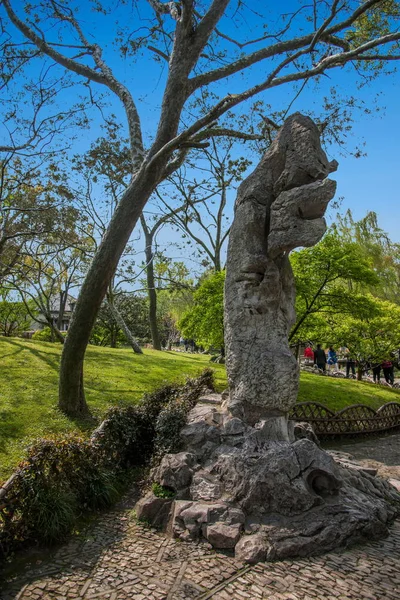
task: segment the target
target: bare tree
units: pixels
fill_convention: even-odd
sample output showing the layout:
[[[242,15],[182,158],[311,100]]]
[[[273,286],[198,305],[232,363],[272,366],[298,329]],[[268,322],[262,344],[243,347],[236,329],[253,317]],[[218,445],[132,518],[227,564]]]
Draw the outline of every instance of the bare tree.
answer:
[[[86,249],[81,240],[75,239],[71,246],[62,247],[58,242],[53,245],[31,243],[25,246],[23,255],[17,266],[12,268],[4,281],[4,289],[18,293],[31,319],[41,325],[49,326],[53,337],[63,344],[65,339],[61,332],[66,308],[71,291],[79,286],[83,275],[82,269],[86,256]]]
[[[53,163],[44,164],[42,169],[35,163],[25,158],[21,158],[14,155],[0,162],[0,281],[16,269],[27,248],[31,246],[33,242],[37,244],[58,238],[61,244],[69,237],[76,221],[77,213],[70,201],[71,197],[58,167]]]
[[[187,244],[192,243],[196,246],[199,257],[203,257],[202,265],[219,272],[223,267],[223,250],[229,235],[231,220],[227,215],[228,192],[233,192],[246,170],[252,162],[244,157],[234,158],[232,154],[233,140],[229,139],[223,144],[218,144],[216,139],[212,139],[209,148],[201,150],[201,155],[195,154],[188,163],[187,167],[182,167],[168,178],[169,185],[166,192],[160,187],[156,191],[161,205],[166,213],[170,215],[169,219],[181,232]],[[183,209],[173,212],[169,204],[176,196],[180,197],[184,201]]]
[[[85,351],[96,315],[124,248],[150,196],[158,185],[182,165],[190,149],[206,142],[216,136],[236,134],[219,128],[219,119],[228,111],[266,91],[279,86],[308,81],[349,63],[357,69],[371,64],[377,73],[385,62],[400,59],[400,33],[397,28],[398,3],[385,0],[366,0],[362,3],[314,0],[279,22],[278,30],[261,33],[252,39],[236,39],[223,31],[227,19],[237,21],[239,13],[250,10],[244,3],[225,0],[211,0],[198,4],[193,0],[174,2],[148,1],[155,14],[149,28],[148,12],[143,18],[149,36],[143,36],[143,30],[135,23],[135,34],[131,30],[120,50],[127,56],[131,47],[155,54],[166,70],[166,78],[156,132],[148,152],[144,151],[142,129],[135,99],[137,95],[137,77],[132,77],[129,87],[119,80],[104,57],[101,47],[86,33],[79,19],[78,5],[71,1],[68,5],[52,0],[37,6],[32,16],[28,11],[21,16],[22,9],[12,0],[1,0],[7,17],[32,49],[85,81],[102,86],[114,94],[124,106],[129,133],[132,170],[132,179],[122,196],[101,244],[84,281],[76,307],[73,321],[63,352],[61,365],[59,407],[71,415],[87,411],[83,385],[83,363]],[[188,102],[201,95],[210,94],[220,81],[228,92],[221,98],[217,98],[208,111],[185,112]],[[248,85],[234,76],[251,71],[254,77]],[[267,16],[257,15],[261,29],[266,22]]]

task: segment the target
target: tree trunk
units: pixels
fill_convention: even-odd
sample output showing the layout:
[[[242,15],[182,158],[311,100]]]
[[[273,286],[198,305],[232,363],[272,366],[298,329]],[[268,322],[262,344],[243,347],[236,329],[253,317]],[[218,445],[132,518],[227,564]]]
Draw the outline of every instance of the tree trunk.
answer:
[[[117,341],[118,327],[114,326],[114,323],[112,327],[111,326],[110,337],[110,346],[113,350],[114,349],[117,347]]]
[[[75,307],[71,324],[65,342],[61,359],[59,387],[59,408],[67,414],[73,416],[88,413],[88,409],[85,399],[83,384],[83,366],[85,352],[96,317],[110,281],[115,272],[121,255],[137,222],[145,204],[158,181],[160,174],[166,163],[166,158],[163,164],[153,165],[151,173],[147,173],[144,168],[140,171],[124,193],[91,265],[84,281]]]
[[[113,317],[115,321],[120,328],[123,332],[128,342],[131,346],[134,352],[138,354],[143,354],[143,351],[134,337],[126,323],[121,314],[110,299],[108,299],[108,304]]]
[[[62,324],[66,306],[67,298],[67,291],[64,291],[60,290],[60,301],[59,312],[57,322],[57,326],[60,332],[62,328]]]
[[[146,268],[147,284],[149,303],[149,319],[153,348],[156,350],[161,350],[161,344],[158,327],[157,318],[157,293],[155,288],[154,265],[154,256],[152,246],[153,241],[152,237],[148,232],[142,220],[142,224],[145,235],[145,246]]]
[[[51,331],[51,337],[52,341],[55,341],[55,339],[64,345],[65,341],[65,339],[61,332],[57,326],[53,321],[53,320],[50,314],[46,317],[48,325]]]

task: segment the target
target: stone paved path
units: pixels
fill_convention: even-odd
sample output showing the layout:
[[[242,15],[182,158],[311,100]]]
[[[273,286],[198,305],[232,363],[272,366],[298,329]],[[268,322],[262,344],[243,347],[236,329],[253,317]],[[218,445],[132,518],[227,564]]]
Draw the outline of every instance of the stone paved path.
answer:
[[[68,600],[72,599],[137,600],[263,600],[307,600],[311,599],[362,600],[400,599],[400,521],[394,524],[387,539],[362,546],[313,558],[246,566],[229,556],[198,546],[167,539],[156,532],[137,524],[132,513],[135,499],[134,495],[126,499],[124,505],[97,520],[80,539],[74,539],[67,545],[57,549],[51,557],[27,567],[22,574],[10,580],[0,593],[1,600]],[[400,436],[391,440],[398,446]]]

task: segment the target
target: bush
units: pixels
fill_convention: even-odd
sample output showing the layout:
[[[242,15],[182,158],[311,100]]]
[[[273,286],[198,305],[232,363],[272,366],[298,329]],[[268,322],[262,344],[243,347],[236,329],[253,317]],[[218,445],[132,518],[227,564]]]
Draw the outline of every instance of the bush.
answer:
[[[213,370],[209,369],[205,369],[200,377],[196,379],[188,379],[185,386],[179,393],[172,397],[162,410],[159,413],[155,425],[155,458],[158,458],[167,453],[175,453],[180,451],[182,447],[182,441],[180,432],[186,423],[188,413],[193,408],[201,394],[206,390],[214,390]]]
[[[213,373],[212,369],[205,369],[198,378],[188,378],[184,386],[173,385],[169,384],[149,394],[145,395],[140,405],[134,406],[113,408],[107,413],[102,425],[95,433],[94,437],[99,453],[103,453],[104,460],[124,468],[130,466],[143,465],[150,460],[155,451],[157,455],[174,450],[179,446],[179,431],[184,426],[188,411],[194,406],[200,395],[206,391],[214,389]]]
[[[33,334],[32,339],[39,341],[48,342],[58,342],[58,341],[52,333],[50,327],[44,327],[43,329],[39,330],[38,330]],[[68,334],[65,332],[61,332],[64,337]]]
[[[152,486],[152,491],[156,497],[158,497],[164,499],[171,499],[175,497],[177,493],[173,490],[167,487],[161,485],[157,483],[153,483]]]
[[[29,497],[29,501],[25,502],[20,517],[25,522],[29,523],[29,528],[31,533],[35,532],[34,538],[49,544],[62,540],[69,534],[75,522],[77,514],[76,505],[76,499],[72,490],[62,486],[38,485],[30,490]]]
[[[4,557],[17,546],[28,541],[51,543],[62,541],[71,530],[78,516],[87,509],[96,510],[106,508],[114,503],[119,493],[119,478],[126,477],[128,467],[147,464],[156,449],[158,455],[164,449],[174,451],[179,445],[179,431],[185,422],[187,413],[203,392],[213,388],[213,373],[209,369],[196,379],[188,379],[184,386],[168,385],[144,397],[140,405],[111,409],[100,427],[87,439],[74,435],[39,440],[28,448],[25,461],[20,464],[6,495],[0,502],[0,551]],[[160,494],[169,492],[160,489]]]
[[[0,530],[0,538],[1,546],[4,552],[4,540],[9,538],[8,531],[12,530],[14,539],[23,541],[28,540],[49,543],[63,540],[70,531],[78,515],[85,509],[101,509],[109,506],[116,500],[118,493],[115,484],[115,475],[100,461],[95,448],[89,441],[73,435],[60,438],[40,440],[28,448],[26,460],[21,464],[6,498],[6,503],[0,513],[3,526]]]

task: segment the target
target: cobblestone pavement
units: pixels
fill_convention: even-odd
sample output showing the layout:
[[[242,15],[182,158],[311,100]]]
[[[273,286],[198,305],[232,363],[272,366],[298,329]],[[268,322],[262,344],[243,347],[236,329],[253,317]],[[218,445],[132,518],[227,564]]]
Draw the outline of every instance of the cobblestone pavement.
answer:
[[[317,557],[248,566],[243,565],[230,556],[210,550],[203,546],[184,543],[169,539],[153,530],[138,525],[131,513],[136,499],[133,493],[120,507],[96,520],[85,534],[71,540],[69,544],[56,550],[52,556],[26,565],[17,576],[11,577],[0,595],[1,600],[66,600],[82,598],[86,600],[245,600],[306,600],[311,599],[400,600],[400,521],[396,522],[385,540]],[[400,438],[392,438],[396,445]]]
[[[384,477],[392,477],[400,479],[400,433],[396,432],[388,435],[368,438],[361,440],[351,440],[325,444],[323,445],[333,449],[352,454],[359,462],[373,466],[378,469],[378,474]]]

